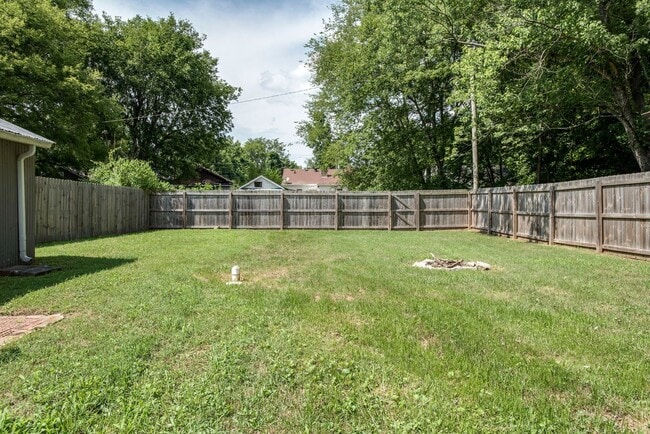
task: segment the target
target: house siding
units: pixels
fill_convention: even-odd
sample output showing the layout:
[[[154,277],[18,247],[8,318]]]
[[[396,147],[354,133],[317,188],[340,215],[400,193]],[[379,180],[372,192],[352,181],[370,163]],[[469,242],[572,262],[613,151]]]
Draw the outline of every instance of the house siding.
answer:
[[[17,170],[16,164],[18,156],[29,149],[29,145],[25,145],[0,139],[0,268],[21,264],[19,253],[18,228]],[[28,158],[25,162],[26,188],[27,236],[27,255],[34,258],[35,251],[35,156]]]

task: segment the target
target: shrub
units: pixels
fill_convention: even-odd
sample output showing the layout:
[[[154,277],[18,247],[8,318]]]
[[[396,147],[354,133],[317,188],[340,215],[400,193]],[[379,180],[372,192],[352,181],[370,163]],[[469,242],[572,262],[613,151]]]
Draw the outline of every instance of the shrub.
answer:
[[[140,188],[149,192],[174,190],[173,186],[167,182],[160,180],[147,161],[142,160],[121,158],[115,159],[111,158],[109,161],[97,164],[91,171],[88,178],[93,182],[107,185],[133,187]]]

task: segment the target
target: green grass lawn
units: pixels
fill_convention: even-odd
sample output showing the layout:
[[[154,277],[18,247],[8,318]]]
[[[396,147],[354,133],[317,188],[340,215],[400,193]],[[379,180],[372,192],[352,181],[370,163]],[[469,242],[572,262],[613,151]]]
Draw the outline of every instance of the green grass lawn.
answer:
[[[346,432],[650,432],[650,263],[577,249],[520,242],[463,231],[432,232],[181,230],[150,232],[126,236],[43,246],[36,251],[39,262],[63,267],[62,271],[36,278],[0,278],[0,314],[64,313],[67,319],[0,348],[0,432]],[[494,265],[491,271],[435,271],[412,268],[411,264],[432,254],[449,259],[481,260]],[[233,264],[240,264],[245,285],[225,286]]]

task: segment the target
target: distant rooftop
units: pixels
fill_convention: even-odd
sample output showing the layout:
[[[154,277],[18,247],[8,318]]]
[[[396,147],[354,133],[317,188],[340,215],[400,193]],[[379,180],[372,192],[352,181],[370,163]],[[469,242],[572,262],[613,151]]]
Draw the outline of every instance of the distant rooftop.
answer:
[[[322,171],[315,169],[288,169],[284,168],[282,176],[282,184],[289,185],[338,185],[339,181],[337,175],[339,171],[338,169],[329,169],[326,171]]]
[[[11,123],[3,119],[0,119],[0,139],[12,140],[19,143],[34,145],[46,148],[49,148],[54,142]]]

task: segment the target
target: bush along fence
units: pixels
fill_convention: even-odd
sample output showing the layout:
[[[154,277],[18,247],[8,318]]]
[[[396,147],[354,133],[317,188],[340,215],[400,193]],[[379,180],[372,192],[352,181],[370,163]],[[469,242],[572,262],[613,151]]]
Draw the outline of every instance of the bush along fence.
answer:
[[[490,233],[501,234],[552,243],[592,248],[600,252],[604,250],[639,255],[650,255],[650,172],[560,183],[514,187],[481,189],[471,195],[471,227]]]
[[[71,240],[109,235],[116,235],[139,231],[149,230],[149,195],[145,191],[133,188],[108,186],[57,179],[37,177],[36,182],[36,243],[66,240]]]
[[[260,229],[362,229],[407,230],[468,228],[468,193],[464,190],[444,191],[392,192],[288,192],[281,191],[185,192],[155,194],[151,195],[150,212],[151,228],[237,228]]]

